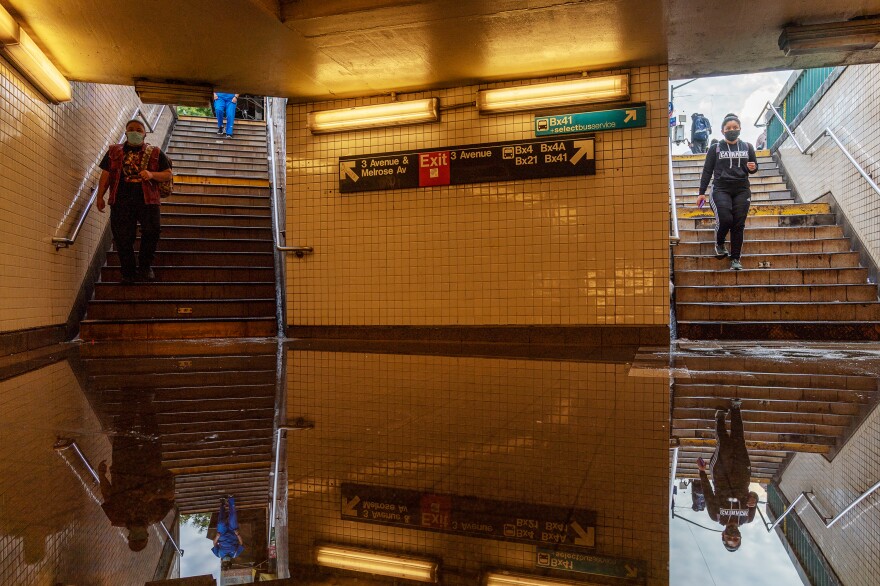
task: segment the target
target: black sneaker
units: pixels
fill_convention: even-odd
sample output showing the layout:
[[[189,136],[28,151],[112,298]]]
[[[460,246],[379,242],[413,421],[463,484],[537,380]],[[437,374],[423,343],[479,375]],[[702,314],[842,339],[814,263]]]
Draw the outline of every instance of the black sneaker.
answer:
[[[139,270],[138,275],[140,280],[150,282],[155,280],[155,273],[151,267],[147,267]]]
[[[136,283],[136,279],[134,277],[128,276],[122,276],[121,281],[120,281],[122,285],[132,285]]]
[[[221,128],[218,128],[217,133],[219,135],[223,135],[225,131]]]

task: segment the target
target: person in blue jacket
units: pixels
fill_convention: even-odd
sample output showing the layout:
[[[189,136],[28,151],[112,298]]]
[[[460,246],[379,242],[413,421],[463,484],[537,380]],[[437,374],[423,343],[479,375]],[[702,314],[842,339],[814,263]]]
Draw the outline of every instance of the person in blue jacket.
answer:
[[[214,101],[214,106],[218,124],[218,129],[217,134],[223,135],[227,138],[233,137],[233,128],[238,98],[239,94],[227,93],[219,93],[215,92],[213,95]],[[224,117],[225,119],[225,128],[224,125]]]
[[[221,559],[221,568],[228,569],[231,565],[232,559],[238,557],[244,551],[243,540],[240,534],[235,506],[234,497],[230,496],[221,499],[217,527],[217,532],[213,542],[212,553]]]

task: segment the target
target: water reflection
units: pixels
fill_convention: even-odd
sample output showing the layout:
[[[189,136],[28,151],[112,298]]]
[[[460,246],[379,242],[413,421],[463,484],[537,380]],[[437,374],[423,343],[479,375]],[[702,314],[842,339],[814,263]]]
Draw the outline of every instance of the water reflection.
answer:
[[[766,529],[802,491],[811,491],[816,507],[832,517],[880,477],[877,456],[880,350],[867,346],[678,345],[672,349],[620,348],[585,353],[569,346],[437,345],[338,342],[274,344],[218,341],[81,347],[58,362],[12,369],[1,383],[0,456],[10,472],[0,476],[0,583],[140,584],[180,574],[180,560],[162,525],[175,535],[177,514],[205,514],[205,539],[182,558],[185,564],[205,554],[218,573],[226,552],[234,563],[222,573],[228,583],[294,575],[297,584],[379,583],[376,556],[403,557],[449,586],[478,583],[494,572],[573,584],[631,580],[650,585],[676,582],[779,585],[800,582],[785,548],[812,560],[808,571],[834,573],[845,583],[857,583],[877,558],[878,495],[869,496],[831,529],[803,501],[776,531]],[[668,493],[671,479],[678,493],[670,524]],[[677,464],[670,479],[670,439],[677,448]],[[339,561],[353,556],[370,561],[351,566]],[[226,513],[235,505],[239,534]],[[872,554],[861,561],[848,550]]]

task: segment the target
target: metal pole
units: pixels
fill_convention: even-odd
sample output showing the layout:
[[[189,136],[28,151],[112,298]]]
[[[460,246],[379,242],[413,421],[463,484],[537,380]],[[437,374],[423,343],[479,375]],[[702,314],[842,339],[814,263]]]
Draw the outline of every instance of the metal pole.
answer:
[[[865,492],[825,525],[829,528],[834,525],[837,521],[867,497],[880,487],[880,480]],[[823,518],[823,522],[827,520]]]
[[[767,528],[768,532],[772,531],[776,526],[780,524],[785,517],[794,509],[800,500],[806,496],[807,492],[802,492],[796,499],[793,503],[791,503],[781,515],[771,524]]]
[[[273,487],[272,508],[270,532],[275,528],[276,520],[277,497],[278,493],[278,482],[280,462],[281,437],[286,428],[280,426],[277,431],[276,438],[275,464],[274,468]]]
[[[680,240],[677,211],[677,200],[675,188],[673,168],[673,161],[671,151],[672,146],[670,137],[668,148],[669,185],[670,194],[671,208],[672,233],[670,239],[670,244],[678,244]]]
[[[675,477],[677,469],[678,456],[679,448],[675,447],[673,450],[673,454],[672,467],[670,475],[670,482],[668,498],[668,505],[671,511],[672,509],[673,492],[675,483]]]

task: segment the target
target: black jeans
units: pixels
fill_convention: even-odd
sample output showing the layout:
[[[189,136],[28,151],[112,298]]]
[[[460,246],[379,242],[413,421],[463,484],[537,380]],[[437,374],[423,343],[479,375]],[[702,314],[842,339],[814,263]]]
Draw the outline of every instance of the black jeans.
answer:
[[[160,206],[153,204],[145,204],[142,199],[123,197],[118,199],[111,207],[111,229],[115,245],[118,252],[121,266],[122,278],[130,281],[135,278],[138,266],[143,272],[151,267],[161,232]],[[134,245],[136,239],[138,222],[141,226],[141,240],[137,262],[135,258]]]
[[[708,139],[695,139],[691,141],[691,150],[693,154],[698,154],[707,152],[707,143]]]
[[[717,445],[710,464],[716,494],[734,494],[747,493],[751,475],[750,460],[745,442],[742,418],[740,409],[735,408],[730,410],[730,432],[726,431],[724,415],[716,418],[716,431]]]
[[[716,217],[715,226],[716,245],[723,246],[729,232],[730,235],[730,259],[740,259],[742,251],[746,221],[750,206],[751,193],[748,186],[730,188],[723,186],[715,186],[710,199],[710,204]]]

